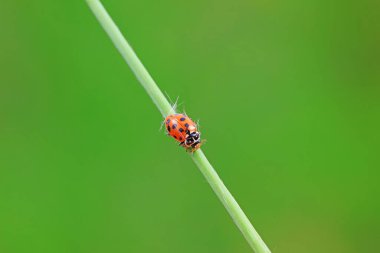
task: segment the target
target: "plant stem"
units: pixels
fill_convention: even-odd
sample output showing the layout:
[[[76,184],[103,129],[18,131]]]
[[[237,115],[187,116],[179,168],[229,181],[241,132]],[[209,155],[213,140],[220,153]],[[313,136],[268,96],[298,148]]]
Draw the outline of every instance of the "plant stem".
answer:
[[[193,154],[192,158],[220,200],[247,241],[252,248],[256,253],[270,253],[269,249],[259,235],[252,225],[247,217],[241,208],[224,184],[202,151],[198,150]]]
[[[86,0],[90,8],[116,47],[136,76],[163,116],[165,117],[170,114],[175,113],[172,107],[139,59],[127,41],[109,15],[99,0]],[[214,169],[205,156],[203,152],[199,149],[191,156],[194,161],[218,197],[249,244],[256,253],[270,253],[269,249],[254,228],[234,198],[228,190]]]

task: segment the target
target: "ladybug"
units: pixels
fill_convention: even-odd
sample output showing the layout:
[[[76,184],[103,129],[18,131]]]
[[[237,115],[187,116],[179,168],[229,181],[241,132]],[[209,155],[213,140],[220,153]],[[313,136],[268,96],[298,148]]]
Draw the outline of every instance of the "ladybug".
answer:
[[[170,114],[165,119],[165,124],[168,135],[172,136],[175,139],[180,143],[179,145],[184,147],[187,151],[191,152],[195,152],[202,145],[202,141],[200,139],[200,133],[197,129],[197,125],[185,114]]]

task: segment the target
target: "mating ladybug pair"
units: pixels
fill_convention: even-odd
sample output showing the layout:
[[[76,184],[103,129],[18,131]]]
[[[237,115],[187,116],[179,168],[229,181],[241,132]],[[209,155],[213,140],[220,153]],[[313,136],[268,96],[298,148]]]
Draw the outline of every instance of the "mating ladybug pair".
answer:
[[[179,145],[184,147],[188,152],[194,152],[199,149],[202,144],[200,137],[200,133],[197,129],[197,125],[185,114],[170,114],[165,119],[165,124],[167,131],[168,135],[172,136],[175,139],[180,143]]]

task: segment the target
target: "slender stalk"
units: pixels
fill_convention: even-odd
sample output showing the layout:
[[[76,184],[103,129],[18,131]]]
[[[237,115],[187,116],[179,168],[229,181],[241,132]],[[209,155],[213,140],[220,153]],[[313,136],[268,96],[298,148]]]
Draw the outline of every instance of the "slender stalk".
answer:
[[[164,117],[175,112],[173,108],[160,90],[131,47],[105,9],[99,0],[86,0],[90,8],[110,38],[138,79],[161,113]],[[203,152],[199,149],[191,156],[194,161],[218,197],[249,244],[256,253],[270,253],[269,249],[254,228],[234,198],[228,190],[212,166],[207,159]]]

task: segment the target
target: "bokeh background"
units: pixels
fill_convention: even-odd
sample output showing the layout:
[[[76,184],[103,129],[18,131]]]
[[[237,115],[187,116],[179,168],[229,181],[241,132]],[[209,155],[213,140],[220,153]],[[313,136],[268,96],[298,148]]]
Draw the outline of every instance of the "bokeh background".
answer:
[[[253,0],[137,1],[106,0],[104,4],[161,88],[174,100],[178,95],[181,106],[192,118],[200,120],[202,133],[207,142],[203,150],[273,252],[305,253],[324,252],[378,252],[380,219],[379,214],[380,42],[380,4],[376,1],[257,1]],[[188,155],[160,130],[161,116],[93,16],[84,1],[0,1],[0,253],[89,252],[155,252],[210,253],[251,252],[247,244]]]

